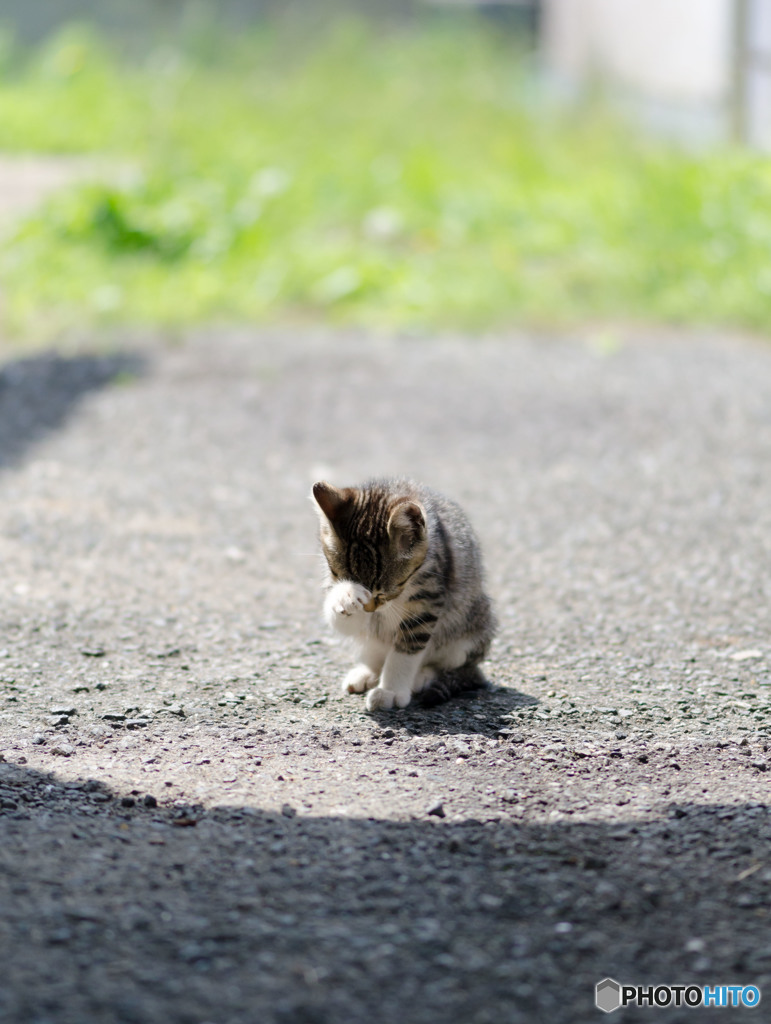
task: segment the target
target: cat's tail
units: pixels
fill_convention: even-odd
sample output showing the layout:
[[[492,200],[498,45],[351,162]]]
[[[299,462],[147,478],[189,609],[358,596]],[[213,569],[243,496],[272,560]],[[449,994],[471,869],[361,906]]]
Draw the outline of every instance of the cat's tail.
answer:
[[[483,689],[488,689],[490,684],[477,664],[467,664],[453,670],[440,670],[435,677],[421,695],[421,702],[424,707],[433,707],[443,703],[462,693]]]

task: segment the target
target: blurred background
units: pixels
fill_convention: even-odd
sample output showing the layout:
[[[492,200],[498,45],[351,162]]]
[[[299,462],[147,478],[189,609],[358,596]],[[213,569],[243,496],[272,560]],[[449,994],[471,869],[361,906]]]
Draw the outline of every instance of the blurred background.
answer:
[[[0,9],[0,324],[4,337],[50,340],[93,329],[160,328],[174,332],[195,324],[327,320],[416,333],[439,329],[486,330],[514,324],[547,329],[568,324],[634,322],[729,326],[766,332],[771,320],[771,0],[362,0],[354,4],[222,0],[215,5],[166,0],[1,0]]]

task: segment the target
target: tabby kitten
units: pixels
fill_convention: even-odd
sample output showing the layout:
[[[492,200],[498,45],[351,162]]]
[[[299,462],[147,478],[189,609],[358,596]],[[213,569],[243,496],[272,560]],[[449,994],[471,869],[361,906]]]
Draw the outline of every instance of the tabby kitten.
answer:
[[[482,687],[487,683],[478,666],[487,653],[496,627],[490,601],[483,588],[483,573],[479,545],[464,512],[454,502],[411,480],[373,480],[360,487],[339,489],[320,481],[312,487],[319,513],[321,542],[326,572],[325,618],[334,629],[356,640],[359,648],[358,661],[342,680],[344,693],[368,692],[365,705],[369,711],[408,706],[413,694],[423,692],[423,704],[434,705],[461,691]]]

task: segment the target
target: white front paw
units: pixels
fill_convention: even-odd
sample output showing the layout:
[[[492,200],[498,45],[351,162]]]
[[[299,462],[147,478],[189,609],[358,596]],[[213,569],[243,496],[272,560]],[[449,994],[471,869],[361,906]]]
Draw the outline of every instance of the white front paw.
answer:
[[[399,708],[405,708],[410,702],[412,694],[407,691],[400,691],[396,692],[378,687],[369,691],[366,700],[366,707],[368,711],[386,710],[390,710],[395,706]]]
[[[350,582],[344,582],[333,587],[327,599],[329,610],[336,616],[347,617],[364,610],[364,606],[370,602],[372,598],[371,593],[361,585]]]
[[[373,671],[367,666],[363,664],[355,665],[345,676],[342,685],[342,689],[344,693],[361,693],[376,686],[379,678],[377,673]]]
[[[393,707],[395,694],[392,692],[378,687],[369,691],[366,700],[366,707],[368,711],[389,710]]]

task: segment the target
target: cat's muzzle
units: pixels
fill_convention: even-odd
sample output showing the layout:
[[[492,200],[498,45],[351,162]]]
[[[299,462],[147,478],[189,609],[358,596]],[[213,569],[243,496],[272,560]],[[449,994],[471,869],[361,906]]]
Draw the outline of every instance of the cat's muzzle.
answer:
[[[370,600],[363,607],[364,611],[370,613],[374,612],[380,607],[389,601],[394,599],[399,596],[402,590],[398,590],[390,594],[383,594],[373,595]]]

